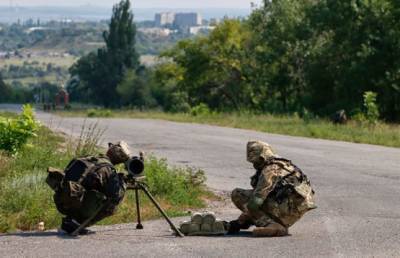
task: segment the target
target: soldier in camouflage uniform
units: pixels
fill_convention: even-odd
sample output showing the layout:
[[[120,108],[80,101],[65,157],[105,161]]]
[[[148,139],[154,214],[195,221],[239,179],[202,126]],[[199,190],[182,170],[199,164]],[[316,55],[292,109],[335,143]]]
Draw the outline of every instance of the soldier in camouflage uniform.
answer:
[[[231,197],[234,204],[243,212],[238,219],[230,222],[229,233],[233,234],[238,232],[242,229],[248,229],[251,225],[257,226],[253,231],[253,236],[283,236],[288,234],[288,228],[301,218],[307,211],[316,208],[313,198],[314,192],[306,175],[290,161],[276,155],[268,144],[260,141],[252,141],[247,144],[247,160],[252,163],[257,172],[251,179],[252,190],[237,189],[233,190]]]
[[[126,186],[122,174],[117,173],[114,165],[126,162],[129,159],[130,153],[128,145],[124,142],[119,142],[115,144],[110,143],[106,155],[102,155],[95,157],[86,157],[73,159],[69,164],[64,171],[49,169],[49,173],[47,182],[55,192],[54,199],[58,211],[67,216],[62,220],[61,229],[69,234],[76,230],[83,222],[92,217],[95,216],[87,226],[92,225],[101,220],[113,214],[125,195]],[[88,230],[84,229],[79,234],[85,234],[90,233]]]

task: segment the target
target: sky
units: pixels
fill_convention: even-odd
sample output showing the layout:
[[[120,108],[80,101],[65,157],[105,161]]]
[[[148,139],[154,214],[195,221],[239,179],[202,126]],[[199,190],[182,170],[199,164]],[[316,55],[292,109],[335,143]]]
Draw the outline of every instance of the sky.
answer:
[[[249,8],[252,2],[257,4],[261,2],[261,0],[132,0],[133,6],[137,8],[158,8],[162,7],[175,8]],[[23,6],[74,6],[89,5],[110,7],[114,4],[120,1],[118,0],[0,0],[0,6],[10,6],[10,4],[14,5]]]

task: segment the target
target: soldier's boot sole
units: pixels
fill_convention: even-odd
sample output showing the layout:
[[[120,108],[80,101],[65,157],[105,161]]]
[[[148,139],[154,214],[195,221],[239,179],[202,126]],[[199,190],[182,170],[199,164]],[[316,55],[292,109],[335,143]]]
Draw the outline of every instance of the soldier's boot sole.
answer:
[[[284,236],[288,235],[288,229],[285,227],[277,223],[273,223],[265,227],[258,227],[253,230],[252,235],[255,237],[277,237]]]

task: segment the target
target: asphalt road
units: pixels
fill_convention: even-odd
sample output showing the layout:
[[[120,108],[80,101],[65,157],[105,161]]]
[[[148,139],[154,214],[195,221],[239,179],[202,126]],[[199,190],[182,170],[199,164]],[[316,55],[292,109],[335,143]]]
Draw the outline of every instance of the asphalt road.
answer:
[[[268,134],[245,130],[226,128],[204,125],[177,123],[155,120],[119,119],[100,119],[99,125],[107,128],[103,142],[124,139],[135,149],[153,153],[159,157],[166,157],[171,164],[196,166],[205,170],[208,178],[208,184],[212,189],[229,191],[236,187],[249,187],[249,178],[254,172],[245,159],[245,147],[248,140],[256,139],[269,142],[280,155],[290,159],[304,170],[310,179],[315,189],[318,209],[312,211],[290,229],[291,236],[280,238],[269,238],[255,239],[246,234],[233,237],[188,237],[181,239],[171,237],[165,221],[153,221],[145,223],[145,231],[136,231],[133,224],[105,227],[96,227],[97,234],[79,239],[68,239],[53,232],[37,233],[24,233],[0,236],[0,256],[35,256],[39,257],[62,256],[167,257],[298,257],[400,257],[400,149],[368,145]],[[74,135],[78,134],[84,120],[80,118],[61,118],[39,113],[38,118],[53,128]],[[219,212],[219,217],[230,219],[240,214],[229,207]],[[86,123],[98,120],[88,119]]]

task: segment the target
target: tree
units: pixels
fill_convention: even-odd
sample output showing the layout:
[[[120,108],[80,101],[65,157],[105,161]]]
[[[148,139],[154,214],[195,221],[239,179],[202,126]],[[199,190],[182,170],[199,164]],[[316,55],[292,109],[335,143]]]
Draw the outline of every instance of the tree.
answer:
[[[252,74],[258,88],[258,95],[261,95],[260,104],[261,108],[270,112],[290,112],[297,111],[299,107],[304,105],[304,101],[306,90],[306,84],[305,73],[307,65],[307,54],[310,50],[314,37],[308,24],[307,11],[313,4],[314,0],[292,0],[270,1],[265,0],[263,6],[259,9],[254,11],[247,22],[249,27],[252,32],[252,50],[255,64]]]
[[[122,0],[121,2],[113,7],[113,12],[110,23],[108,33],[107,31],[103,33],[103,37],[106,44],[106,51],[109,56],[115,63],[118,67],[120,72],[125,68],[133,68],[139,66],[139,57],[135,49],[136,39],[135,41],[136,33],[136,27],[133,21],[133,14],[130,9],[131,5],[129,0]]]
[[[176,70],[182,71],[181,78],[178,82],[177,89],[188,94],[190,106],[194,106],[204,103],[213,109],[236,110],[247,107],[252,104],[251,93],[251,88],[248,82],[246,74],[246,68],[247,63],[246,58],[245,47],[247,39],[247,32],[243,27],[239,20],[226,20],[206,37],[200,37],[190,40],[186,40],[179,42],[176,47],[163,55],[170,58],[180,67]]]
[[[151,94],[149,72],[143,66],[141,69],[135,70],[129,70],[122,81],[117,87],[117,91],[121,97],[122,105],[128,105],[133,106],[139,108],[151,107],[156,105],[155,100]]]
[[[399,120],[400,102],[399,74],[400,65],[398,61],[400,57],[399,46],[399,36],[400,30],[397,22],[399,18],[398,14],[399,6],[398,1],[380,0],[352,0],[344,1],[324,0],[317,3],[310,14],[311,27],[320,35],[326,35],[323,49],[315,55],[307,75],[313,97],[312,109],[324,107],[329,111],[340,108],[345,108],[349,110],[357,109],[363,101],[363,92],[372,91],[378,93],[377,101],[382,110],[382,115],[389,120]],[[330,94],[321,94],[322,87],[329,89]]]
[[[81,58],[70,70],[71,75],[78,75],[81,82],[90,94],[93,101],[102,104],[107,107],[122,105],[117,90],[117,86],[123,79],[126,72],[131,69],[137,69],[139,65],[139,57],[135,49],[135,43],[136,27],[133,21],[133,14],[130,9],[131,5],[129,0],[122,0],[113,7],[113,12],[109,26],[109,31],[103,33],[103,37],[106,44],[104,48],[98,49],[97,53],[92,53]]]
[[[10,100],[11,90],[10,86],[6,84],[3,80],[1,73],[0,74],[0,102],[6,102]]]
[[[400,2],[393,0],[348,0],[344,1],[328,0],[317,1],[313,0],[265,0],[263,6],[253,12],[247,22],[252,32],[251,39],[255,63],[251,80],[264,100],[260,101],[267,104],[265,110],[273,110],[280,105],[285,113],[305,108],[321,115],[328,115],[339,109],[345,109],[351,112],[362,107],[364,91],[372,91],[378,94],[377,102],[382,116],[389,120],[400,120],[400,28],[397,23],[400,18]]]

